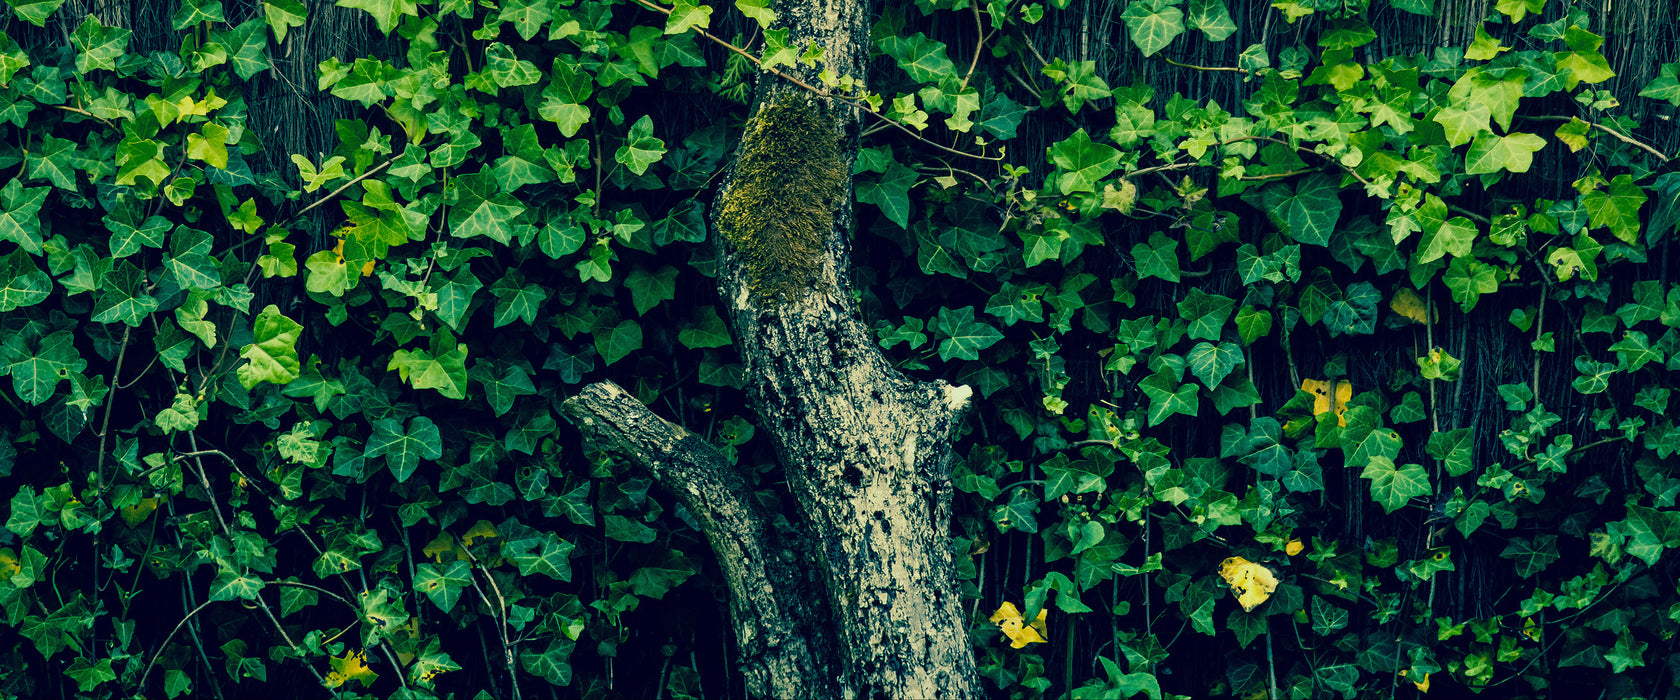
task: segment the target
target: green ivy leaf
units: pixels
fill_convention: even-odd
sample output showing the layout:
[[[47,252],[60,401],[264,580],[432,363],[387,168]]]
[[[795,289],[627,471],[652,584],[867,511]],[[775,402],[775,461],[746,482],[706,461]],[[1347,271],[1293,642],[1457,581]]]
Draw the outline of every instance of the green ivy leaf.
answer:
[[[1128,4],[1120,19],[1128,26],[1130,37],[1145,57],[1151,56],[1168,46],[1172,40],[1184,31],[1184,17],[1182,11],[1165,0],[1137,0]]]
[[[979,351],[990,347],[1003,339],[1003,334],[990,325],[975,319],[975,307],[970,306],[957,309],[941,307],[938,312],[938,335],[943,338],[937,347],[942,361],[949,361],[953,359],[979,360]]]
[[[890,35],[879,41],[878,45],[882,52],[893,58],[902,69],[917,83],[937,83],[954,74],[957,68],[947,55],[946,44],[929,38],[925,34],[917,33],[909,36]]]
[[[39,212],[50,188],[44,187],[27,188],[22,185],[22,178],[12,178],[4,188],[0,188],[0,241],[9,240],[19,245],[23,250],[36,254],[42,253]]]
[[[1223,0],[1190,0],[1189,27],[1201,30],[1210,41],[1222,42],[1236,32],[1238,28],[1229,13]]]
[[[179,31],[200,23],[226,22],[224,10],[221,0],[181,0],[179,7],[171,18],[173,28]]]
[[[1234,343],[1223,342],[1216,345],[1204,341],[1193,346],[1186,356],[1190,372],[1199,379],[1211,391],[1223,381],[1234,369],[1245,361],[1242,349]]]
[[[388,36],[404,15],[418,17],[417,4],[415,0],[337,0],[336,5],[343,7],[363,10],[372,15],[380,32]]]
[[[522,40],[529,42],[537,35],[543,25],[552,19],[551,3],[543,0],[507,0],[500,4],[501,8],[497,17],[497,21],[512,23]]]
[[[615,161],[628,167],[630,171],[637,175],[642,175],[654,163],[659,161],[666,152],[663,141],[653,136],[651,116],[644,115],[632,125],[626,144],[620,147],[615,154]]]
[[[46,300],[50,296],[53,289],[52,279],[37,267],[33,258],[20,247],[0,259],[0,313],[7,313],[19,308],[32,306]]]
[[[1612,179],[1607,192],[1603,190],[1594,190],[1581,197],[1581,205],[1590,214],[1592,226],[1608,227],[1617,238],[1630,245],[1637,242],[1640,225],[1639,210],[1648,198],[1642,189],[1634,184],[1630,175],[1622,174]]]
[[[424,416],[411,418],[405,431],[399,418],[381,418],[372,423],[372,434],[368,440],[363,456],[367,459],[383,457],[395,480],[400,483],[406,482],[416,469],[421,459],[436,460],[442,456],[442,442],[439,430],[432,420]]]
[[[265,19],[273,33],[277,43],[283,43],[289,28],[301,28],[305,23],[307,16],[307,11],[301,0],[267,0],[262,3]]]
[[[1180,270],[1176,250],[1179,243],[1161,233],[1152,233],[1148,242],[1135,244],[1130,251],[1140,278],[1157,277],[1171,283],[1176,284],[1180,282]]]
[[[1068,138],[1058,142],[1049,149],[1051,161],[1059,168],[1057,179],[1059,191],[1064,195],[1080,192],[1096,192],[1095,183],[1111,174],[1119,167],[1120,155],[1118,150],[1110,146],[1093,142],[1082,127]]]
[[[1431,492],[1426,471],[1420,465],[1410,464],[1396,467],[1390,458],[1378,455],[1370,458],[1360,476],[1371,480],[1370,486],[1373,499],[1384,506],[1386,512],[1391,514],[1407,503],[1410,499],[1427,495]]]
[[[1194,384],[1180,385],[1169,369],[1163,368],[1140,382],[1139,386],[1149,399],[1148,422],[1150,427],[1158,425],[1173,414],[1182,414],[1194,418],[1198,412],[1197,388]]]
[[[465,398],[468,379],[465,363],[469,347],[464,343],[455,344],[455,336],[448,331],[441,330],[431,336],[430,350],[414,350],[400,349],[394,352],[386,368],[397,370],[400,378],[416,389],[435,389],[443,396],[457,400]]]
[[[1342,209],[1338,188],[1330,177],[1315,173],[1304,178],[1293,187],[1285,183],[1270,185],[1264,192],[1269,217],[1292,238],[1300,243],[1322,246],[1328,246]]]
[[[442,565],[426,562],[416,566],[414,576],[413,587],[416,592],[423,594],[445,613],[451,612],[464,590],[472,585],[471,566],[465,561],[457,560]]]
[[[121,57],[126,51],[132,32],[126,29],[104,26],[93,14],[89,14],[71,35],[71,43],[78,51],[75,61],[77,74],[84,74],[97,70],[116,70],[116,58]]]
[[[717,347],[725,347],[733,343],[728,330],[713,305],[697,306],[690,324],[685,325],[678,333],[678,340],[686,347],[695,349]]]
[[[609,366],[636,350],[642,347],[643,335],[641,326],[634,321],[625,320],[612,327],[596,331],[593,335],[595,348],[603,359],[604,364]]]
[[[11,6],[18,17],[39,27],[44,28],[47,19],[63,4],[65,0],[5,0],[7,5]]]
[[[295,346],[303,327],[280,312],[277,306],[271,304],[265,307],[254,320],[253,341],[241,349],[240,355],[248,363],[239,367],[237,374],[241,384],[248,390],[261,382],[268,382],[284,385],[296,379],[301,371],[301,363]]]
[[[1206,293],[1199,288],[1192,288],[1177,305],[1179,316],[1189,322],[1189,337],[1202,340],[1219,341],[1225,325],[1230,319],[1235,308],[1235,300],[1222,295]]]
[[[1557,535],[1540,534],[1532,538],[1518,537],[1512,538],[1500,555],[1501,558],[1514,560],[1518,575],[1525,579],[1545,570],[1550,564],[1561,558],[1556,546]]]
[[[1476,136],[1465,158],[1466,168],[1465,173],[1470,175],[1487,174],[1505,170],[1516,173],[1527,172],[1532,162],[1532,154],[1544,147],[1546,140],[1536,135],[1518,132],[1502,136],[1485,133]]]
[[[568,583],[572,577],[569,557],[574,548],[573,544],[562,539],[552,532],[545,532],[531,537],[503,542],[502,554],[519,568],[521,575],[528,576],[539,574]]]

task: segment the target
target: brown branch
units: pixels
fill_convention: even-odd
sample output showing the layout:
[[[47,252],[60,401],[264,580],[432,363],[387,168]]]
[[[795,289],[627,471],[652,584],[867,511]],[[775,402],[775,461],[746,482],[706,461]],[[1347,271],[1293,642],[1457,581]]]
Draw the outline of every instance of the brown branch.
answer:
[[[1172,65],[1199,71],[1214,72],[1234,72],[1241,73],[1245,75],[1253,75],[1251,70],[1235,67],[1211,67],[1182,63],[1163,56],[1163,60]]]
[[[1641,149],[1657,157],[1665,163],[1670,158],[1654,147],[1631,137],[1601,123],[1582,120],[1586,124],[1602,131],[1623,142]],[[1541,116],[1517,115],[1517,119],[1523,119],[1541,121],[1571,121],[1578,118],[1574,117],[1549,115]]]
[[[690,511],[706,534],[730,585],[730,606],[750,696],[797,697],[818,689],[817,696],[835,696],[839,674],[834,639],[819,613],[824,596],[809,577],[813,568],[800,563],[805,544],[779,532],[741,473],[714,447],[699,436],[661,418],[617,385],[605,380],[588,386],[560,407],[593,447],[625,456],[645,470]]]

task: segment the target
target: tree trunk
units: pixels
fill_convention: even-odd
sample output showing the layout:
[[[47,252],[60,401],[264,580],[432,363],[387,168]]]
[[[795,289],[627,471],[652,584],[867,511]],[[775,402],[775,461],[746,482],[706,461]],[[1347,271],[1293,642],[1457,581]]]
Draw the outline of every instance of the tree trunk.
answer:
[[[740,474],[703,440],[659,418],[614,385],[593,384],[564,407],[595,445],[627,455],[641,464],[697,516],[722,564],[732,591],[731,608],[750,694],[778,697],[967,698],[980,696],[973,655],[954,581],[949,542],[951,428],[967,408],[969,389],[911,379],[889,366],[856,313],[846,276],[852,220],[850,172],[857,151],[860,111],[843,101],[819,96],[788,78],[818,86],[817,71],[798,64],[762,74],[741,143],[714,206],[712,226],[725,263],[718,283],[747,373],[749,401],[776,448],[802,515],[800,533],[778,533],[755,502]],[[871,14],[868,4],[796,0],[777,7],[792,47],[812,42],[823,49],[821,66],[840,76],[865,77]]]

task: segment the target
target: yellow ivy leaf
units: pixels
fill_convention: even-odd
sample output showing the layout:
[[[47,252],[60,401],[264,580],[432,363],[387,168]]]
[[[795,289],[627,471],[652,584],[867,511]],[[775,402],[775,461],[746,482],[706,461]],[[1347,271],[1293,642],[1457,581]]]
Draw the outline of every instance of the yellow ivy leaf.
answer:
[[[1299,554],[1304,549],[1304,545],[1299,537],[1289,541],[1286,546],[1285,549],[1287,555],[1292,556]]]
[[[1417,681],[1413,684],[1418,688],[1420,692],[1428,692],[1430,684],[1430,674],[1425,673],[1422,681]],[[1403,669],[1398,672],[1401,677],[1407,677],[1407,670]]]
[[[1251,562],[1241,557],[1231,557],[1222,562],[1219,574],[1232,588],[1244,610],[1249,611],[1267,600],[1278,584],[1275,575],[1265,566]]]
[[[1329,380],[1303,379],[1301,389],[1313,393],[1314,397],[1313,415],[1319,415],[1333,411],[1337,418],[1339,426],[1346,426],[1345,416],[1346,404],[1352,397],[1353,388],[1349,380]]]
[[[0,580],[8,580],[22,569],[16,553],[11,547],[0,548]]]
[[[495,527],[487,520],[480,520],[460,538],[468,546],[472,546],[478,538],[498,538],[499,534]]]
[[[361,652],[348,653],[343,657],[329,657],[329,661],[332,671],[325,676],[325,686],[329,688],[337,688],[351,680],[356,680],[364,687],[370,686],[377,679],[378,674],[374,672],[366,665],[365,655]]]
[[[153,510],[158,507],[158,498],[143,498],[137,504],[119,509],[119,514],[122,520],[130,527],[134,527],[145,520]]]
[[[1429,323],[1433,317],[1426,304],[1411,288],[1402,287],[1391,299],[1390,308],[1394,313],[1418,323]]]
[[[423,548],[423,554],[432,557],[435,563],[441,564],[464,558],[457,553],[453,536],[446,532],[442,532]],[[449,555],[448,561],[445,560],[445,555]]]
[[[1046,628],[1047,610],[1041,609],[1033,622],[1026,626],[1022,613],[1010,602],[1004,602],[990,618],[1011,641],[1012,648],[1020,649],[1031,643],[1046,643]]]

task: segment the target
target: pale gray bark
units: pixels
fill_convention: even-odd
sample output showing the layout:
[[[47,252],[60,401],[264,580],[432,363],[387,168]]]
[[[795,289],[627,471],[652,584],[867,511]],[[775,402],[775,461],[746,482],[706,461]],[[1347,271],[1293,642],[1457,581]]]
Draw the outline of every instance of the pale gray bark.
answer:
[[[853,218],[849,184],[832,204],[832,220],[818,246],[815,282],[796,294],[764,299],[753,279],[751,258],[717,234],[724,262],[718,285],[746,368],[748,396],[761,428],[771,437],[801,512],[821,585],[808,600],[820,609],[806,614],[785,596],[798,594],[799,586],[768,566],[769,531],[742,480],[698,439],[652,415],[615,387],[592,386],[566,406],[599,444],[635,457],[696,513],[730,575],[737,632],[745,639],[774,630],[787,635],[803,622],[775,623],[762,618],[807,614],[803,621],[829,624],[828,637],[804,645],[816,668],[827,668],[826,685],[793,688],[778,684],[775,672],[748,671],[770,681],[748,689],[780,697],[897,698],[970,698],[982,695],[954,577],[949,542],[952,490],[949,473],[952,427],[967,408],[969,389],[909,378],[887,363],[854,308],[846,275]],[[864,78],[871,13],[867,3],[795,1],[778,5],[792,44],[814,41],[824,49],[825,66],[836,74]],[[838,166],[848,173],[856,155],[859,111],[843,102],[821,98],[781,77],[764,75],[755,93],[755,105],[822,102],[842,141]],[[778,138],[796,142],[811,136],[749,123],[737,157]],[[782,67],[809,85],[819,84],[814,69]],[[733,165],[717,200],[726,201],[738,183]],[[758,533],[746,542],[715,527]],[[788,212],[812,203],[785,202]],[[775,658],[744,660],[774,666]],[[825,663],[816,657],[827,650],[835,655]]]

